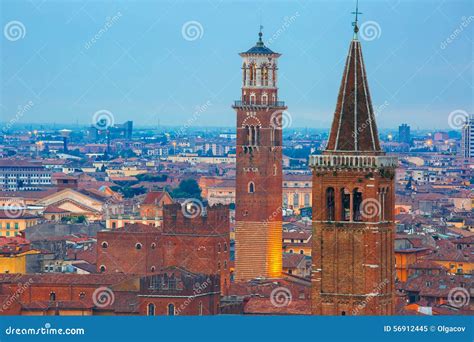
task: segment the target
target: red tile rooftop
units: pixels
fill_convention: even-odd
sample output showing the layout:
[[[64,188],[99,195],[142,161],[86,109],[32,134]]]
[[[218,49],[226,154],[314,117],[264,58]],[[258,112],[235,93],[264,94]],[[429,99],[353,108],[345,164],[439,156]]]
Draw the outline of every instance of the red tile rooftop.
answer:
[[[142,203],[142,204],[149,205],[155,205],[160,202],[160,201],[166,193],[166,191],[162,190],[164,191],[152,191],[147,193]]]
[[[0,283],[19,283],[32,282],[36,284],[44,284],[85,285],[101,285],[99,286],[115,285],[123,282],[127,280],[136,278],[137,276],[133,275],[119,274],[73,274],[55,273],[53,274],[50,273],[46,274],[0,274]]]
[[[53,205],[49,205],[51,206],[46,207],[44,211],[44,213],[69,213],[70,211],[63,209]]]
[[[282,304],[278,304],[276,307],[270,300],[270,298],[261,298],[255,297],[251,298],[244,304],[244,314],[259,315],[311,315],[311,302],[309,299],[305,300],[297,299],[292,299],[287,305],[279,306]]]
[[[306,258],[304,254],[294,253],[283,253],[283,268],[295,268]]]
[[[39,218],[39,216],[30,214],[20,208],[11,208],[13,209],[0,208],[0,219],[29,219],[34,219]]]

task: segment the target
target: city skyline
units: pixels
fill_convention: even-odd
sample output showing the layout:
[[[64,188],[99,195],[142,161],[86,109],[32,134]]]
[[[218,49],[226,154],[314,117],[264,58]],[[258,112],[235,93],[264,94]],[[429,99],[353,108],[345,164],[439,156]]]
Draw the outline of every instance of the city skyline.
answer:
[[[328,129],[333,115],[339,81],[347,48],[345,43],[351,34],[353,0],[334,3],[325,2],[277,3],[269,7],[260,2],[252,15],[238,15],[246,9],[246,2],[229,4],[213,3],[197,9],[194,3],[151,4],[140,2],[140,6],[131,3],[111,4],[100,3],[53,6],[49,3],[4,3],[3,26],[17,19],[23,26],[22,37],[2,37],[2,62],[1,121],[6,122],[18,116],[19,107],[34,103],[29,110],[21,114],[18,123],[90,124],[94,113],[104,109],[113,113],[115,122],[123,122],[133,117],[137,126],[176,126],[193,118],[197,108],[209,103],[193,122],[194,127],[231,127],[235,124],[231,103],[239,95],[232,91],[240,86],[239,53],[257,41],[258,25],[263,24],[266,44],[282,53],[281,64],[280,91],[288,105],[293,128],[302,127]],[[368,53],[369,79],[375,109],[380,111],[378,119],[381,128],[396,127],[403,122],[422,129],[449,129],[448,116],[455,111],[472,112],[472,82],[467,76],[472,68],[469,41],[472,17],[467,15],[472,6],[467,2],[457,2],[448,8],[440,2],[428,1],[433,6],[428,10],[421,4],[390,2],[363,2],[360,24],[369,28],[361,42]],[[40,25],[40,21],[51,17],[62,18],[54,27]],[[412,16],[422,16],[424,24],[420,25]],[[163,5],[168,14],[157,13]],[[403,61],[409,59],[413,61],[408,67]],[[265,16],[260,15],[260,8],[265,9]]]

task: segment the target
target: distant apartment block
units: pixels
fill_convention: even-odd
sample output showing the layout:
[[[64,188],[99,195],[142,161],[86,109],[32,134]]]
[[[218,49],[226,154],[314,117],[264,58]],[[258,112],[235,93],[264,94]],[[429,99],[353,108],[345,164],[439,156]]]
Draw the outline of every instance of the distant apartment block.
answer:
[[[133,121],[127,121],[122,124],[116,124],[112,126],[107,128],[110,135],[110,139],[125,139],[129,140],[132,138],[133,128]],[[93,125],[88,129],[88,140],[93,141],[100,140],[101,137],[105,139],[106,135],[106,130],[100,130]]]
[[[42,187],[51,185],[52,173],[45,168],[41,163],[19,160],[0,160],[0,190],[3,191],[37,190]]]
[[[470,158],[474,158],[474,115],[470,115],[470,116],[465,124],[462,128],[462,134],[461,149],[462,157],[466,159]]]
[[[410,144],[411,142],[411,137],[410,126],[406,124],[403,124],[399,126],[399,142],[401,143]]]

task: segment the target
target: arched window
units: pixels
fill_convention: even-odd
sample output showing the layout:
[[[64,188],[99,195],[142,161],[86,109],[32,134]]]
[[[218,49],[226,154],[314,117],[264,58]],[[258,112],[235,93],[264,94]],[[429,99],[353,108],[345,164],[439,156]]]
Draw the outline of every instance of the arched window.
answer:
[[[262,85],[264,86],[268,86],[268,69],[266,65],[264,66],[263,66],[261,71],[262,75]]]
[[[250,104],[255,104],[256,100],[256,96],[253,92],[251,95],[250,93]]]
[[[299,207],[299,195],[298,193],[294,193],[293,196],[293,205],[295,208]]]
[[[155,266],[151,266],[151,269],[150,267],[151,272],[155,272],[156,268]]]
[[[256,71],[255,64],[251,63],[249,69],[249,76],[250,86],[254,86],[255,85]]]
[[[227,268],[227,261],[224,261],[224,270],[228,269]]]
[[[334,188],[331,187],[326,189],[326,220],[329,221],[334,221],[335,219],[335,193]]]
[[[168,304],[168,315],[170,316],[174,316],[175,314],[175,308],[174,304],[170,303],[172,304]]]
[[[261,98],[262,105],[267,105],[268,103],[268,96],[267,94],[263,94]]]
[[[108,248],[108,243],[104,241],[105,242],[102,242],[101,246],[103,247],[101,248],[105,248],[103,249]]]
[[[135,247],[138,251],[139,250],[142,248],[142,244],[140,243],[136,243]]]
[[[153,303],[149,303],[147,307],[147,315],[150,316],[154,316],[155,314],[155,305]]]
[[[307,193],[305,194],[304,195],[304,205],[305,207],[309,207],[311,205],[310,202],[310,195],[311,194]]]
[[[255,129],[255,145],[259,146],[260,144],[260,126],[256,126]]]
[[[341,188],[341,215],[342,221],[350,221],[350,215],[351,217],[350,208],[350,202],[351,196],[349,191],[343,188],[342,190]]]
[[[227,252],[227,244],[225,241],[224,246],[224,252]]]
[[[106,266],[105,265],[101,265],[99,269],[101,273],[105,272],[106,270]]]
[[[283,205],[284,207],[288,207],[288,194],[285,193],[283,196]]]
[[[242,67],[243,73],[243,85],[246,85],[247,75],[247,70],[246,63],[244,62]]]
[[[361,221],[362,219],[361,210],[362,194],[357,188],[353,190],[353,220],[356,221]]]
[[[222,252],[221,251],[221,245],[222,244],[218,243],[218,253]]]
[[[152,249],[155,249],[156,247],[156,243],[152,243],[151,246]]]
[[[255,186],[254,182],[249,182],[248,187],[248,193],[254,193],[255,191]]]
[[[247,124],[247,126],[245,126],[245,144],[249,145],[251,144],[250,135],[250,128]]]
[[[198,307],[198,312],[199,316],[202,316],[203,314],[203,305],[201,301],[200,300]]]
[[[56,299],[56,295],[54,291],[51,291],[50,294],[50,301],[55,301]]]
[[[274,163],[273,168],[273,176],[276,176],[277,174],[278,169],[276,165]]]

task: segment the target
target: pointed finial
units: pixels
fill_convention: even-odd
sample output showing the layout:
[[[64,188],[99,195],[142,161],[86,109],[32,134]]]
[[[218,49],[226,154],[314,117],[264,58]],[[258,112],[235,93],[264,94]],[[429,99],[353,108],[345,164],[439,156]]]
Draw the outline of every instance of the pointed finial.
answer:
[[[263,33],[262,34],[263,27],[264,26],[260,25],[259,35],[259,39],[257,43],[257,46],[263,46],[264,44],[262,39]]]
[[[359,30],[358,23],[358,15],[363,13],[358,11],[358,0],[356,0],[356,8],[355,12],[352,12],[352,14],[355,14],[355,21],[352,23],[354,27],[354,39],[357,39],[357,34]]]

